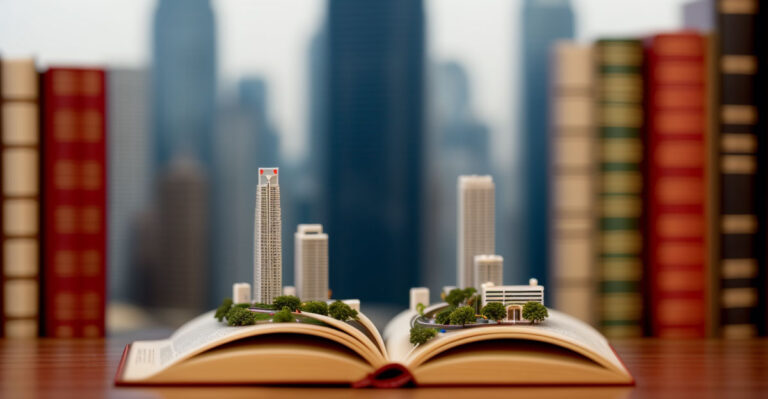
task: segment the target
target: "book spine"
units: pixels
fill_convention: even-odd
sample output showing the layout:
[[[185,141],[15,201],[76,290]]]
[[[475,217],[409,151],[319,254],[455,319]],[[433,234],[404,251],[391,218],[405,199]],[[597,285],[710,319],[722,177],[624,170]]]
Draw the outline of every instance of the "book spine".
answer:
[[[76,337],[79,331],[80,267],[82,257],[79,240],[80,202],[80,144],[79,71],[75,69],[51,68],[43,76],[44,115],[43,120],[43,234],[43,243],[45,328],[44,333],[47,337],[68,338]]]
[[[87,337],[103,337],[105,333],[106,239],[106,144],[105,75],[103,70],[89,69],[80,71],[80,84],[79,115],[81,123],[79,144],[80,194],[79,208],[81,213],[79,230],[80,260],[79,327],[78,336]]]
[[[707,195],[708,191],[707,158],[706,41],[703,36],[694,33],[659,34],[648,40],[647,59],[647,156],[646,183],[647,191],[647,257],[650,281],[650,309],[652,324],[651,329],[653,336],[678,338],[702,338],[707,336],[707,300],[708,250]]]
[[[40,234],[40,190],[39,177],[40,137],[38,123],[38,90],[37,73],[33,59],[7,59],[0,62],[0,103],[2,118],[0,122],[0,201],[2,205],[0,213],[0,250],[2,305],[2,336],[10,338],[26,338],[39,336],[39,309],[40,269],[39,256]]]
[[[758,309],[759,297],[759,275],[761,267],[765,263],[757,250],[766,244],[759,240],[759,232],[765,228],[765,221],[758,219],[757,199],[761,188],[757,186],[758,167],[761,163],[758,151],[758,136],[756,132],[757,114],[755,84],[755,75],[758,69],[755,47],[757,0],[746,0],[734,1],[720,0],[718,6],[719,48],[720,52],[719,105],[720,180],[721,190],[719,215],[720,237],[719,269],[720,273],[720,319],[722,336],[728,338],[743,338],[758,335],[758,326],[762,326]]]
[[[634,337],[643,335],[643,299],[641,294],[643,242],[641,221],[643,209],[643,179],[642,174],[643,152],[643,44],[636,40],[599,40],[596,44],[596,104],[598,139],[598,158],[600,178],[598,192],[598,209],[597,216],[599,233],[598,252],[598,270],[601,296],[599,307],[600,327],[608,337]]]
[[[596,145],[594,118],[593,78],[594,74],[592,47],[562,40],[554,46],[550,93],[552,101],[550,127],[550,171],[550,250],[552,298],[554,307],[559,310],[592,324],[596,323],[595,244]]]

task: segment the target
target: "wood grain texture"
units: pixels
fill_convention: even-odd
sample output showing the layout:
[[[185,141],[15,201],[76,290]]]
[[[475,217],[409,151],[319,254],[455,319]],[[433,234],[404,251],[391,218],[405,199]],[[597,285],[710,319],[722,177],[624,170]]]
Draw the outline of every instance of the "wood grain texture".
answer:
[[[176,398],[191,399],[207,397],[238,398],[276,398],[301,396],[314,399],[329,397],[351,398],[355,397],[440,398],[470,396],[486,398],[566,397],[570,399],[585,398],[671,398],[768,397],[768,340],[727,341],[705,340],[687,340],[683,341],[646,339],[614,342],[614,346],[638,382],[635,387],[606,387],[600,388],[580,387],[470,388],[434,388],[385,390],[303,387],[249,387],[141,388],[114,388],[113,379],[123,348],[130,340],[113,339],[103,340],[0,340],[0,398],[99,398],[103,397],[126,398]]]

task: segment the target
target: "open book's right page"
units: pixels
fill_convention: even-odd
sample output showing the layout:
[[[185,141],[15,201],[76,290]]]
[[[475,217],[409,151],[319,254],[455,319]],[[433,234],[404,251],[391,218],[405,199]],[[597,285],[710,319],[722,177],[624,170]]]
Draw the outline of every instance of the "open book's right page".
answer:
[[[409,337],[411,323],[416,313],[412,311],[405,311],[393,319],[386,328],[384,336],[390,359],[403,364],[410,368],[415,368],[448,349],[468,343],[496,339],[516,339],[542,342],[555,345],[575,352],[592,360],[608,369],[631,377],[604,337],[592,327],[581,321],[558,311],[549,309],[549,317],[542,323],[533,326],[526,322],[516,325],[488,326],[467,328],[439,333],[437,337],[417,348],[410,344]]]

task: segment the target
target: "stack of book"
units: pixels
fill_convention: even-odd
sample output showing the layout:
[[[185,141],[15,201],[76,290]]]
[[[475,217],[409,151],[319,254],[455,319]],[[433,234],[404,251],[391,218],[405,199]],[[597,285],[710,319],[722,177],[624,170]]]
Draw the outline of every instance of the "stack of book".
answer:
[[[2,59],[0,63],[0,106],[2,110],[0,120],[0,200],[2,204],[0,242],[0,289],[2,305],[0,331],[4,337],[99,337],[105,334],[106,213],[105,92],[104,71],[99,69],[51,68],[42,73],[38,73],[33,59]]]
[[[596,243],[579,243],[590,256],[576,258],[573,245],[565,245],[561,228],[551,228],[552,282],[565,285],[576,275],[597,277],[598,288],[583,283],[568,290],[552,290],[554,304],[580,303],[594,305],[562,309],[594,324],[611,337],[653,336],[683,338],[706,337],[750,337],[766,333],[767,271],[764,243],[768,233],[765,181],[768,142],[756,133],[766,123],[765,90],[756,90],[768,83],[768,74],[758,67],[768,55],[759,38],[759,23],[757,0],[712,4],[717,23],[715,33],[688,30],[664,33],[642,38],[610,38],[586,46],[563,41],[552,49],[551,101],[555,110],[550,126],[555,167],[551,180],[554,205],[578,199],[586,187],[594,187],[589,199],[568,213],[556,208],[551,213],[551,226],[582,226],[585,233],[594,222]],[[575,95],[562,82],[593,79],[592,91],[582,90],[579,96],[589,96],[594,111],[583,105],[579,111],[559,112]],[[579,138],[592,140],[575,145],[571,125],[587,112],[595,112],[594,125],[581,123]],[[557,163],[570,159],[585,159],[566,170]],[[593,65],[592,76],[587,78],[580,65]],[[586,159],[593,153],[594,166]]]

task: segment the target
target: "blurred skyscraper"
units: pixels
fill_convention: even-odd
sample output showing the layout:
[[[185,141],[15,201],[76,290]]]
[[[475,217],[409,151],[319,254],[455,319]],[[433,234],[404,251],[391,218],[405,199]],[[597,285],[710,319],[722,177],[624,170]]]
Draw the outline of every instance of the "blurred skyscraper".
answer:
[[[254,122],[254,126],[257,136],[256,160],[258,165],[278,165],[280,161],[280,141],[278,133],[271,122],[268,113],[268,91],[266,82],[262,79],[257,77],[250,77],[241,80],[238,86],[238,90],[240,102],[247,112],[252,115]]]
[[[152,130],[154,145],[154,174],[159,173],[177,155],[182,153],[199,161],[207,172],[212,164],[212,134],[216,93],[216,61],[214,17],[209,0],[159,0],[154,19],[152,85],[153,92],[152,103]]]
[[[129,301],[138,299],[133,291],[136,282],[130,266],[131,250],[131,230],[137,216],[148,204],[150,184],[149,173],[149,153],[148,74],[145,70],[112,69],[107,72],[109,138],[108,143],[109,203],[108,207],[109,217],[108,249],[109,263],[109,300]]]
[[[213,213],[213,191],[207,180],[215,171],[213,156],[214,142],[213,138],[216,92],[216,60],[214,15],[209,0],[159,0],[154,16],[152,74],[152,141],[153,147],[152,176],[157,188],[154,199],[157,219],[162,221],[161,234],[183,234],[179,237],[160,237],[164,240],[180,240],[172,243],[185,246],[161,246],[155,267],[159,270],[149,274],[149,285],[172,284],[159,278],[196,273],[204,284],[200,285],[186,277],[191,291],[180,293],[182,298],[196,297],[184,307],[198,310],[216,303],[221,298],[213,298],[210,281],[214,273],[209,266],[213,259],[210,238],[214,235],[209,222]],[[160,305],[168,301],[167,306],[182,306],[174,299],[170,299],[162,289],[149,290],[149,303]],[[177,183],[173,180],[194,175],[200,175],[200,182]],[[174,196],[174,205],[169,204],[168,196]],[[189,195],[176,195],[186,189]],[[203,231],[185,231],[194,227]],[[165,211],[175,212],[166,216]],[[177,251],[173,256],[169,251]],[[183,280],[176,280],[180,285]]]
[[[309,166],[307,172],[309,180],[304,188],[312,199],[309,210],[309,214],[312,220],[302,221],[317,223],[327,221],[327,208],[324,201],[327,197],[326,187],[323,183],[328,152],[324,150],[328,139],[327,134],[328,87],[327,70],[328,38],[327,29],[324,24],[310,41],[308,59],[309,106],[308,113],[309,117],[308,134],[309,152],[307,158]]]
[[[335,297],[363,298],[368,302],[385,302],[405,305],[409,288],[417,285],[419,276],[421,237],[420,208],[422,184],[422,143],[424,127],[423,107],[424,17],[422,2],[417,0],[330,0],[328,12],[328,110],[325,174],[321,183],[327,186],[328,234],[333,238],[330,243],[330,285]]]
[[[457,179],[459,175],[474,174],[483,175],[491,173],[491,166],[488,128],[477,120],[470,107],[470,84],[465,69],[456,62],[446,62],[430,67],[430,114],[431,124],[426,167],[428,179],[424,188],[426,197],[423,213],[424,221],[424,259],[425,273],[422,283],[428,286],[433,293],[438,294],[441,287],[459,284],[456,280],[457,256],[456,250],[457,234]]]
[[[519,237],[525,241],[519,248],[526,253],[521,254],[529,276],[538,279],[540,284],[547,286],[548,250],[548,151],[548,129],[549,103],[548,80],[550,73],[550,57],[552,45],[557,39],[574,37],[574,17],[570,0],[524,0],[520,23],[522,30],[522,60],[523,64],[521,82],[523,89],[521,101],[521,118],[523,122],[521,138],[522,178],[522,222],[519,228]]]
[[[199,162],[189,157],[174,158],[156,182],[157,188],[156,206],[140,218],[136,227],[137,259],[144,292],[144,304],[151,309],[181,311],[174,321],[179,322],[208,307],[209,282],[207,265],[209,257],[209,231],[207,215],[208,205],[208,180]]]

